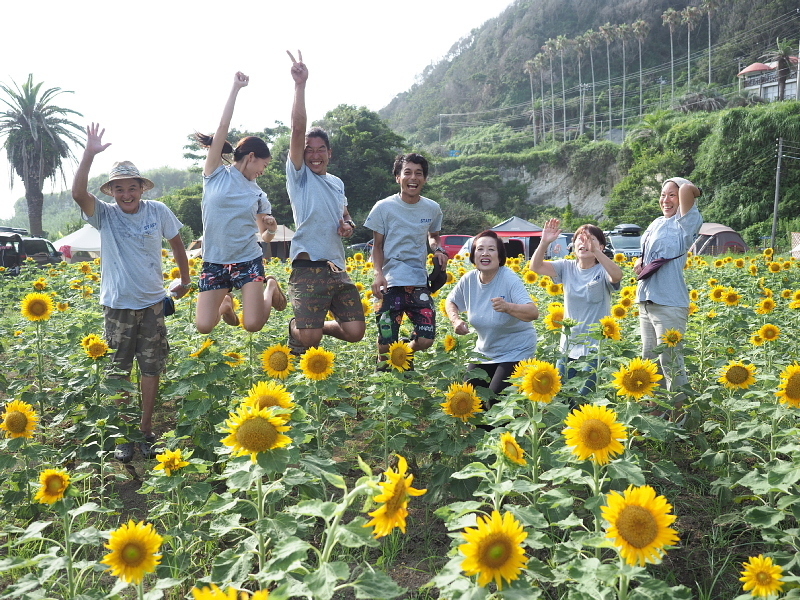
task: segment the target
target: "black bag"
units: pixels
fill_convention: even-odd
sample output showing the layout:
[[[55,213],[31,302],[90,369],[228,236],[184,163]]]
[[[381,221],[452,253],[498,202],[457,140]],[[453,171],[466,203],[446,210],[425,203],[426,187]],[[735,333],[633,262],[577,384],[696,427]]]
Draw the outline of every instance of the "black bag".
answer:
[[[433,268],[428,277],[428,286],[432,294],[442,288],[447,282],[447,270],[442,268],[436,256],[433,257]]]
[[[172,316],[175,312],[175,303],[173,297],[169,295],[164,297],[163,304],[163,308],[164,316]]]

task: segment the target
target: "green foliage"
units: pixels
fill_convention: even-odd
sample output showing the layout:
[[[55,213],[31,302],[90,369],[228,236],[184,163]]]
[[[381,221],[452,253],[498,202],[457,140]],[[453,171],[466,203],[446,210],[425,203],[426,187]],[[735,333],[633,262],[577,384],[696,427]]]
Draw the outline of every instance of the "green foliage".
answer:
[[[191,229],[194,237],[197,238],[201,236],[203,231],[201,209],[202,193],[203,191],[202,184],[197,184],[178,190],[172,194],[160,198],[160,200],[166,204],[183,224]]]
[[[616,164],[620,149],[618,145],[608,141],[602,141],[595,143],[588,143],[575,147],[569,158],[569,171],[575,178],[585,181],[594,187],[606,183],[608,171]]]

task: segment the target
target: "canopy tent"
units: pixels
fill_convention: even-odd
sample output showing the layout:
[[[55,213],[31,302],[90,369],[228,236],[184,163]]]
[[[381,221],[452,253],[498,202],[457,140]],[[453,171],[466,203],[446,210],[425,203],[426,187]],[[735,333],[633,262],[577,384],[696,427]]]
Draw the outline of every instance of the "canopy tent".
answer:
[[[749,249],[739,233],[729,227],[716,223],[704,223],[701,227],[698,235],[689,251],[695,254],[710,255],[714,256],[730,252],[733,253],[744,253]]]
[[[514,216],[490,228],[502,237],[521,236],[529,236],[542,232],[542,228],[519,217]]]
[[[52,243],[56,249],[64,253],[64,257],[70,262],[77,262],[83,260],[88,260],[100,256],[101,250],[101,240],[99,231],[91,225],[87,223],[80,229]]]
[[[271,242],[267,244],[260,242],[263,252],[265,258],[277,257],[283,259],[289,258],[289,249],[295,232],[286,226],[278,224],[276,233]],[[203,236],[191,242],[187,249],[187,255],[191,258],[197,258],[202,257],[202,246]]]

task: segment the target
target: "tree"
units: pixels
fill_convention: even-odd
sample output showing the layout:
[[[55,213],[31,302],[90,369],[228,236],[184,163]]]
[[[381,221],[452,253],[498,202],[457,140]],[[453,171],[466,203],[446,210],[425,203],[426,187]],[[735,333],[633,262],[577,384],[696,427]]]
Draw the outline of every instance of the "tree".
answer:
[[[551,38],[546,41],[542,48],[543,53],[546,55],[549,61],[550,71],[551,111],[552,116],[551,121],[553,125],[552,131],[553,135],[553,140],[555,143],[555,112],[554,95],[553,74],[552,59],[556,49],[556,40]]]
[[[681,10],[682,23],[687,25],[688,34],[687,39],[687,92],[691,91],[691,33],[698,23],[702,16],[702,12],[698,7],[692,6],[687,6],[682,12]]]
[[[626,47],[628,42],[632,39],[633,33],[630,25],[624,23],[617,26],[617,36],[622,45],[622,63],[623,67],[622,90],[621,128],[623,140],[625,135],[625,122],[626,100]]]
[[[596,103],[595,80],[595,72],[593,58],[593,51],[596,49],[600,42],[601,35],[590,28],[584,35],[589,52],[592,77],[592,102],[593,124],[593,139],[596,140]]]
[[[711,59],[712,57],[711,52],[712,48],[711,39],[711,23],[714,12],[721,6],[721,0],[704,0],[701,5],[701,9],[707,16],[708,30],[708,85],[710,86],[712,82],[711,67]]]
[[[573,40],[573,44],[578,62],[578,85],[580,102],[579,109],[579,136],[584,134],[584,85],[582,81],[582,58],[587,48],[587,41],[585,35],[579,35]]]
[[[537,144],[535,102],[534,95],[533,74],[536,70],[535,63],[532,59],[525,62],[524,72],[529,75],[530,90],[531,98],[531,118],[533,133],[533,142],[534,148]]]
[[[610,60],[610,43],[616,39],[617,27],[607,22],[605,25],[599,26],[600,33],[606,43],[607,51],[608,88],[608,99],[609,109],[608,113],[609,117],[609,131],[612,127],[613,120],[612,115],[612,100],[611,83]]]
[[[791,69],[791,61],[793,48],[791,43],[786,41],[781,42],[779,38],[776,41],[776,49],[769,51],[761,57],[764,61],[776,63],[776,71],[778,83],[778,95],[777,99],[780,101],[784,100],[786,83],[788,77]]]
[[[83,116],[76,111],[53,104],[54,98],[66,92],[57,87],[41,90],[43,82],[33,84],[33,77],[30,73],[27,81],[20,87],[12,80],[13,88],[1,83],[0,88],[5,96],[0,98],[7,108],[0,116],[0,134],[6,137],[4,144],[11,171],[16,173],[23,181],[28,211],[30,233],[35,236],[42,236],[43,185],[45,181],[54,179],[59,174],[63,175],[63,159],[74,157],[68,142],[81,145],[82,141],[78,134],[84,131],[82,127],[69,120],[72,115]]]
[[[561,78],[562,96],[562,115],[563,139],[567,140],[566,131],[566,105],[565,90],[564,67],[564,50],[570,47],[570,41],[563,35],[559,35],[555,41],[555,47],[558,51],[560,56]]]
[[[546,142],[546,137],[545,133],[546,127],[545,99],[544,95],[545,91],[544,78],[544,71],[545,57],[543,53],[539,53],[533,58],[534,68],[539,72],[540,78],[541,110],[542,116],[542,143]]]
[[[675,91],[674,55],[674,46],[673,41],[674,33],[681,20],[681,13],[672,8],[668,8],[662,15],[662,23],[664,26],[668,26],[670,34],[670,55],[671,77],[671,103],[674,103]]]
[[[632,24],[632,31],[638,42],[639,58],[639,117],[641,117],[643,112],[643,80],[642,57],[642,45],[648,34],[650,29],[650,24],[642,19],[639,19]]]

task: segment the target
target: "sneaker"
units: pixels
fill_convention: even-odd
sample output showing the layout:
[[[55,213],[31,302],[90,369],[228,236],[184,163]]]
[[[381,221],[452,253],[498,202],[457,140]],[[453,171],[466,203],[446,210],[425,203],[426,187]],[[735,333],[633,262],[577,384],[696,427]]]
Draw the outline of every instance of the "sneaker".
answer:
[[[155,457],[158,451],[153,447],[156,441],[156,437],[153,433],[149,435],[146,435],[144,441],[138,442],[138,446],[141,453],[144,459],[148,460]]]
[[[133,459],[134,453],[134,443],[130,442],[119,444],[116,447],[114,454],[114,458],[119,461],[123,463],[129,463]]]
[[[292,354],[296,356],[302,356],[306,352],[307,348],[303,345],[293,336],[292,331],[292,325],[295,321],[294,317],[290,319],[288,327],[288,345]]]

